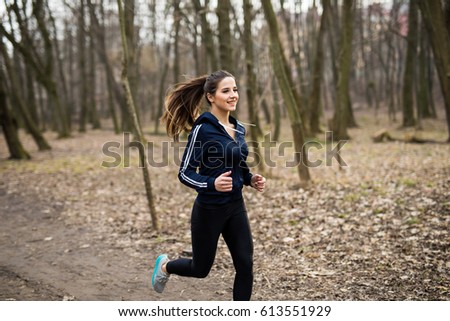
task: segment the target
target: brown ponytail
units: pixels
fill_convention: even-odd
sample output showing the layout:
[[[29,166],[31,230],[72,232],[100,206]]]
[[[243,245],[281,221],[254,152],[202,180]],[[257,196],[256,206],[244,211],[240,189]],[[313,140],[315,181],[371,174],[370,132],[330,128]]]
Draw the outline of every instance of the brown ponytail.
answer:
[[[227,77],[235,77],[227,71],[220,70],[209,75],[205,75],[177,84],[174,89],[170,90],[165,99],[165,110],[160,121],[165,122],[168,135],[177,140],[182,131],[190,131],[196,119],[199,115],[204,97],[209,93],[214,95],[216,91],[218,83],[223,79]],[[206,100],[209,105],[210,103],[207,98]]]

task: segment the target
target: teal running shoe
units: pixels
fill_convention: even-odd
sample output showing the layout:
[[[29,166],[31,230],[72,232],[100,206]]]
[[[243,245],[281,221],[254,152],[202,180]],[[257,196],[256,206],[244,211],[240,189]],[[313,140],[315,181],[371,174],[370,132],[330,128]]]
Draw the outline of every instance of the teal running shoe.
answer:
[[[169,261],[168,256],[165,254],[161,254],[163,255],[159,255],[156,261],[152,277],[152,286],[155,291],[159,293],[162,293],[169,278],[169,274],[168,274],[164,272],[163,273],[162,266]]]

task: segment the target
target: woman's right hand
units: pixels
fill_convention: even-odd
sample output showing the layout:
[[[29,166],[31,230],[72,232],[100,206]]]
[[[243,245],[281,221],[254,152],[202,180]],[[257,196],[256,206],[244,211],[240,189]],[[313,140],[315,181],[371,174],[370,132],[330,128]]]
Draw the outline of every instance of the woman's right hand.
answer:
[[[229,171],[222,174],[215,179],[214,185],[216,190],[220,192],[228,192],[232,191],[232,186],[233,188],[232,182],[231,171]]]

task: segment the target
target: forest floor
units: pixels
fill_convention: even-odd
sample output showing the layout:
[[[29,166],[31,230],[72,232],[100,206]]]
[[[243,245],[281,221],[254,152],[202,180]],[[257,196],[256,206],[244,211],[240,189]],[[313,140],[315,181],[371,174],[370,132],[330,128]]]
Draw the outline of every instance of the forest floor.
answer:
[[[311,151],[310,160],[323,160],[322,165],[309,169],[314,183],[306,187],[301,185],[295,168],[285,165],[292,158],[291,147],[283,151],[279,144],[271,150],[272,167],[267,168],[267,189],[263,194],[247,187],[244,192],[254,239],[254,283],[253,300],[450,300],[450,144],[414,144],[398,142],[373,143],[370,136],[389,121],[364,111],[356,114],[360,127],[349,130],[352,139],[344,145],[340,153],[347,166],[340,169],[335,159],[327,166],[325,138],[321,138]],[[172,276],[162,296],[151,289],[150,279],[154,261],[159,253],[167,253],[174,258],[190,251],[189,218],[195,192],[180,184],[177,178],[178,168],[173,159],[173,148],[169,150],[170,165],[150,168],[156,207],[162,229],[158,234],[152,231],[141,171],[138,167],[135,149],[131,151],[131,166],[123,156],[117,167],[113,167],[113,151],[125,156],[123,135],[113,135],[110,130],[93,130],[83,134],[74,132],[71,138],[60,140],[52,133],[45,134],[54,149],[47,152],[38,152],[30,137],[21,132],[22,141],[34,159],[27,161],[10,161],[4,137],[0,135],[0,300],[231,300],[234,269],[226,245],[220,240],[216,261],[207,279],[194,279]],[[423,130],[398,130],[398,123],[387,125],[393,136],[402,137],[416,133],[425,138],[445,141],[447,136],[445,121],[428,120],[423,122]],[[148,140],[154,142],[153,160],[160,162],[168,137],[148,135]],[[109,148],[109,155],[101,150],[106,142],[119,142],[120,149]],[[288,141],[290,134],[287,122],[280,141]]]

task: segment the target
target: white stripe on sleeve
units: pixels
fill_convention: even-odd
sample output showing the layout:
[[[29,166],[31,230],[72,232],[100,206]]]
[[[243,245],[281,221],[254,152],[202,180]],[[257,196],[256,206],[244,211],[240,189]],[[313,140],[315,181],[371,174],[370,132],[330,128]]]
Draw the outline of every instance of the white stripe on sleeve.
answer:
[[[193,130],[192,134],[192,138],[186,156],[183,168],[180,171],[181,177],[187,182],[195,186],[202,188],[206,188],[207,186],[207,182],[199,182],[191,178],[184,174],[185,171],[189,163],[195,147],[195,144],[198,133],[202,125],[201,124],[197,126]]]

